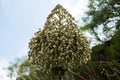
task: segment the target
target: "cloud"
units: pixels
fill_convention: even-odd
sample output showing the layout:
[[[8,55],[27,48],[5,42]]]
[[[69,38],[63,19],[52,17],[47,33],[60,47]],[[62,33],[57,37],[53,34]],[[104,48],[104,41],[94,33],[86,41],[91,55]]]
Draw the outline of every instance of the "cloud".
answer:
[[[62,0],[58,1],[55,1],[57,2],[53,4],[55,4],[59,3],[63,5],[73,16],[77,19],[81,18],[84,14],[85,11],[87,10],[88,0]]]

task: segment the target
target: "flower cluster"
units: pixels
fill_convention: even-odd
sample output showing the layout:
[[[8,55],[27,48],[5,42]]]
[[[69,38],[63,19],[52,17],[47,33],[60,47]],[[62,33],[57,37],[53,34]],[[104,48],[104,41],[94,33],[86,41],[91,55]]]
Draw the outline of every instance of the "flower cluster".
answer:
[[[35,33],[35,35],[31,40],[29,44],[30,52],[29,50],[29,55],[30,61],[41,66],[41,68],[46,70],[49,71],[53,68],[57,67],[61,67],[64,69],[73,69],[77,68],[77,66],[87,63],[87,61],[91,58],[90,55],[91,51],[89,47],[89,44],[87,40],[82,34],[80,30],[78,28],[74,21],[74,19],[61,5],[57,5],[50,15],[48,16],[47,21],[43,30],[39,30],[39,31]]]

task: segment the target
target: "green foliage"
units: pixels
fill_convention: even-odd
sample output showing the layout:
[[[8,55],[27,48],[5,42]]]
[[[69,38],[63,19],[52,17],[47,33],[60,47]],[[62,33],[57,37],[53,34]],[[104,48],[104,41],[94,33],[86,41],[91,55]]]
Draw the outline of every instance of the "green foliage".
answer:
[[[87,64],[79,66],[76,70],[70,71],[66,71],[66,73],[62,76],[62,80],[119,80],[120,78],[120,64],[116,62],[104,61],[95,61],[91,60],[93,61],[89,61]],[[17,74],[16,78],[17,76],[16,80],[57,80],[54,74],[50,75],[44,73],[37,67],[29,62],[27,58],[23,58],[25,59],[18,59],[20,60],[16,62],[10,66],[9,67],[9,68],[13,68],[11,69],[13,70],[9,69],[10,73],[8,74]],[[15,77],[15,75],[11,75],[13,76],[8,76],[11,77]],[[92,58],[94,58],[93,55]],[[17,65],[17,66],[14,65],[18,64]],[[27,67],[27,71],[26,69]]]
[[[118,0],[90,0],[89,3],[89,11],[87,13],[87,17],[84,18],[84,20],[86,23],[86,24],[83,28],[86,30],[88,30],[93,33],[96,37],[96,38],[98,41],[102,41],[102,44],[98,45],[94,47],[93,46],[93,51],[92,56],[96,57],[94,58],[95,60],[110,61],[115,61],[119,62],[120,61],[119,56],[120,58],[120,49],[119,51],[120,44],[119,46],[120,42],[120,27],[119,29],[120,25],[120,9],[119,11],[120,7],[120,1]],[[105,34],[101,37],[104,37],[104,39],[99,37],[102,36],[101,35],[99,31],[102,30],[102,33]],[[93,58],[92,59],[93,61]]]
[[[120,1],[118,0],[89,0],[89,10],[90,11],[86,12],[86,17],[83,18],[83,19],[85,22],[86,23],[84,27],[81,28],[84,30],[88,30],[90,32],[95,35],[96,40],[102,42],[102,44],[97,45],[92,48],[91,59],[91,61],[84,67],[82,68],[84,69],[82,75],[88,76],[88,79],[97,80],[120,80],[120,65],[119,67],[120,59],[120,40]],[[100,30],[101,32],[103,37],[105,38],[101,38]],[[90,74],[90,72],[92,73],[94,74]],[[94,66],[90,66],[93,65],[94,63]]]
[[[80,72],[78,74],[83,77],[82,78],[82,79],[79,80],[119,80],[120,78],[120,64],[115,62],[111,62],[99,61],[91,61],[89,62],[85,65],[83,65],[79,67],[81,69],[77,69],[76,73],[77,72]],[[77,78],[76,80],[78,80]]]
[[[79,66],[83,64],[86,64],[89,59],[90,59],[90,55],[91,51],[89,47],[89,44],[87,40],[82,34],[80,30],[78,28],[74,21],[74,19],[71,15],[71,14],[66,11],[61,5],[57,5],[52,11],[52,12],[47,18],[47,20],[43,29],[44,30],[39,30],[39,31],[35,33],[35,35],[31,40],[29,44],[30,51],[29,52],[29,58],[32,63],[39,66],[41,70],[42,70],[47,73],[50,73],[51,71],[57,75],[62,75],[66,72],[63,71],[69,70],[73,70],[77,68]]]
[[[96,36],[96,38],[98,41],[101,41],[104,42],[108,40],[111,39],[112,36],[115,34],[116,31],[120,30],[120,25],[119,24],[120,24],[120,1],[119,0],[89,0],[89,6],[88,7],[89,7],[89,11],[87,12],[87,16],[82,19],[86,22],[86,25],[83,27],[84,30],[88,30],[89,29],[91,31],[91,33],[93,33]],[[99,36],[99,29],[102,29],[103,32],[103,34],[105,38],[100,38],[100,36]],[[98,29],[97,31],[96,29]],[[99,26],[99,29],[98,29]]]
[[[119,50],[120,46],[119,43],[120,45],[120,37],[119,39],[120,32],[117,32],[119,33],[115,33],[117,34],[113,36],[111,40],[107,41],[102,44],[100,44],[92,48],[92,52],[91,57],[92,55],[92,60],[99,61],[110,61],[114,62],[112,61],[119,62],[120,62],[120,48]]]
[[[20,59],[19,59],[13,64],[12,64],[8,67],[9,73],[8,77],[10,77],[11,79],[11,80],[13,79],[11,78],[16,78],[16,80],[50,80],[48,79],[50,76],[44,73],[44,75],[42,71],[41,72],[37,66],[36,68],[36,65],[31,64],[28,59],[29,58],[25,57]]]

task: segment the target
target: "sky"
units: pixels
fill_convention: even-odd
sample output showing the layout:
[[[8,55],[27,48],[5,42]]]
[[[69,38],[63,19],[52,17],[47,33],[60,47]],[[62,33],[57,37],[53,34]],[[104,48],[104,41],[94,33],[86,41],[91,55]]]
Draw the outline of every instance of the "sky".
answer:
[[[59,3],[60,4],[69,11],[76,20],[80,20],[84,13],[87,9],[88,0],[0,0],[0,80],[10,80],[10,79],[6,77],[7,72],[3,69],[4,67],[8,66],[10,62],[13,62],[16,58],[21,57],[27,55],[27,54],[29,50],[28,46],[29,40],[33,37],[35,32],[38,31],[39,28],[43,28],[44,26],[45,20],[46,22],[46,17],[50,14],[52,9]]]

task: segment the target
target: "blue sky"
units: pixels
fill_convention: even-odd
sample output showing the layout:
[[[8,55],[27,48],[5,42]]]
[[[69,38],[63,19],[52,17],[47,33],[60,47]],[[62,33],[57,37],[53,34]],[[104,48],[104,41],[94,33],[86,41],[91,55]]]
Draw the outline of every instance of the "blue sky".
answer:
[[[0,62],[4,62],[4,63],[0,65],[0,67],[2,67],[7,66],[9,62],[12,62],[16,59],[14,58],[20,57],[26,55],[27,55],[28,49],[29,51],[28,45],[29,41],[37,30],[40,28],[43,28],[44,24],[46,20],[46,18],[51,11],[55,6],[55,5],[59,3],[69,11],[76,19],[77,20],[81,18],[84,14],[85,10],[86,12],[88,0],[0,0]],[[4,80],[8,80],[10,79],[6,79]],[[1,68],[0,70],[1,72]],[[1,73],[0,75],[1,77]]]

